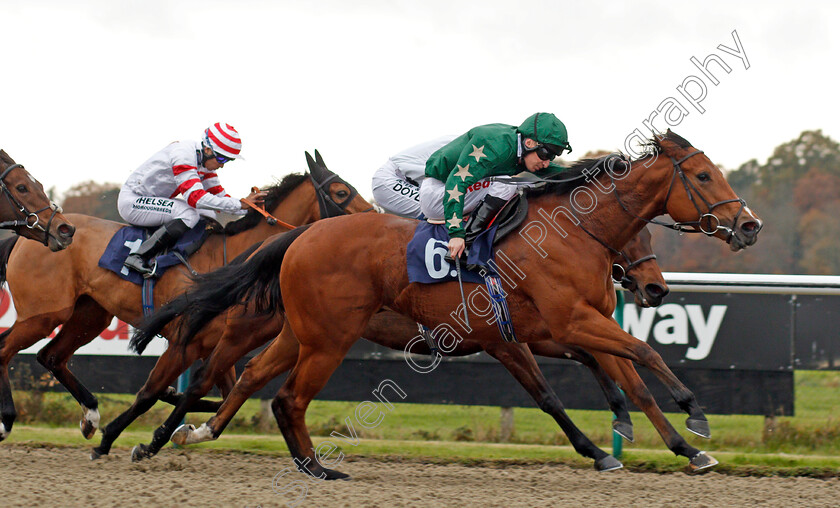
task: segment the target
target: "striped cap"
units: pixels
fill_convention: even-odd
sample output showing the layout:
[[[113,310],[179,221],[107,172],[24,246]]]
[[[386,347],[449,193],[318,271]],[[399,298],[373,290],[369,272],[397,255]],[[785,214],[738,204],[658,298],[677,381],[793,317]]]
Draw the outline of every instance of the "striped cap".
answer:
[[[205,131],[205,140],[215,152],[232,159],[242,159],[240,154],[241,148],[241,140],[238,132],[231,125],[223,123],[215,123]]]

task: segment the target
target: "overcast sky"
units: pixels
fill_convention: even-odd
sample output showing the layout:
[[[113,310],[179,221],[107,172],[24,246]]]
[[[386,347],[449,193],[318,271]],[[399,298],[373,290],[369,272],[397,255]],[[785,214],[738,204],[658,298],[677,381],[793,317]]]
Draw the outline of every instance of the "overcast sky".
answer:
[[[827,1],[683,2],[605,2],[416,0],[412,1],[118,1],[77,1],[0,0],[0,65],[0,146],[45,184],[61,192],[84,180],[120,183],[150,155],[175,139],[197,139],[208,125],[219,120],[234,125],[242,135],[245,160],[232,163],[219,172],[224,185],[235,197],[244,197],[251,185],[266,185],[288,173],[305,170],[304,150],[319,149],[330,167],[370,197],[370,176],[389,156],[406,147],[445,134],[459,134],[476,125],[499,122],[517,125],[535,111],[553,112],[567,125],[574,159],[593,149],[620,149],[635,128],[649,134],[642,122],[671,96],[686,110],[670,104],[674,130],[728,169],[754,158],[765,161],[774,147],[808,129],[820,129],[836,139],[840,137],[837,97],[840,57],[840,3]],[[707,87],[701,114],[676,88],[693,75]],[[732,70],[728,74],[713,62],[709,68],[720,84],[714,86],[689,59],[703,60],[716,53]],[[718,47],[738,48],[731,32],[736,31],[748,63]],[[689,83],[685,92],[698,97],[701,85]],[[652,123],[662,129],[668,126],[661,116]]]

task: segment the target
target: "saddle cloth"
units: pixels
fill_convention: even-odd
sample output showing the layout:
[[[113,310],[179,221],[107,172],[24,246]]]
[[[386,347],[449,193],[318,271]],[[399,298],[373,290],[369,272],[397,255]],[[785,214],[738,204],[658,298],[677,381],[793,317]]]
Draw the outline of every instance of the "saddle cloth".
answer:
[[[144,279],[141,274],[123,266],[123,262],[129,254],[137,249],[143,240],[147,238],[149,229],[135,226],[127,226],[120,229],[115,233],[99,260],[98,265],[115,273],[123,279],[139,285],[143,284]],[[206,222],[201,220],[196,226],[184,234],[177,242],[175,246],[156,257],[158,266],[156,276],[160,277],[166,269],[181,262],[172,251],[177,251],[186,258],[196,250],[206,238],[209,232],[206,228]]]
[[[407,246],[407,266],[409,282],[417,282],[426,284],[458,280],[455,264],[446,260],[449,238],[446,225],[432,224],[421,220],[416,227],[414,236]],[[468,251],[466,262],[461,261],[462,281],[480,284],[484,284],[484,277],[475,271],[465,269],[467,265],[479,267],[484,267],[489,270],[488,261],[493,259],[492,243],[497,228],[493,227],[483,232],[476,237]]]

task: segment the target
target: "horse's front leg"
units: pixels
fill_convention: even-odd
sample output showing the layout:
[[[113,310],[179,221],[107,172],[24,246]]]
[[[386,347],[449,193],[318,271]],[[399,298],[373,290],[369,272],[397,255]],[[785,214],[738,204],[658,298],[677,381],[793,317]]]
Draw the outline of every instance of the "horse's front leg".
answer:
[[[659,354],[646,343],[637,339],[623,330],[615,321],[604,316],[592,307],[587,307],[573,312],[570,322],[565,327],[559,327],[557,335],[552,328],[552,334],[562,342],[580,346],[592,352],[602,352],[631,360],[650,369],[663,383],[679,407],[689,415],[686,424],[689,430],[703,437],[710,437],[708,422],[694,395],[667,367]]]
[[[696,471],[718,464],[715,459],[688,444],[677,432],[670,423],[657,405],[655,400],[639,376],[630,360],[602,353],[595,353],[598,363],[625,389],[628,396],[646,415],[670,450],[678,455],[687,457],[690,461],[690,467]]]
[[[540,370],[531,352],[525,344],[492,343],[484,346],[486,352],[498,360],[520,383],[528,392],[542,410],[553,417],[567,436],[575,449],[581,455],[594,459],[596,468],[600,471],[609,471],[623,467],[620,462],[596,446],[575,425],[567,415],[559,398],[550,386]]]
[[[91,438],[99,426],[100,418],[97,399],[68,368],[67,362],[77,350],[97,337],[110,323],[114,316],[93,300],[84,296],[77,301],[72,314],[55,337],[38,352],[37,358],[71,394],[82,407],[83,415],[80,425],[82,435],[87,439]]]

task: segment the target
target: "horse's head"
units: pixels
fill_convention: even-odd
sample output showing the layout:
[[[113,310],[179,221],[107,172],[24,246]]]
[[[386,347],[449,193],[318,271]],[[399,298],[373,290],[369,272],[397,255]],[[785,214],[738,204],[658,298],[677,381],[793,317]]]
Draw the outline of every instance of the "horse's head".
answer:
[[[625,245],[620,256],[616,257],[612,276],[615,281],[620,282],[623,288],[633,293],[636,304],[641,307],[656,307],[660,305],[664,297],[669,293],[669,289],[658,264],[651,245],[651,233],[645,228]]]
[[[43,243],[53,251],[62,250],[71,244],[76,229],[62,214],[61,208],[50,200],[46,195],[42,185],[4,151],[0,149],[0,227],[13,230],[20,235]]]
[[[687,141],[669,130],[666,134],[656,136],[654,142],[658,150],[657,157],[668,157],[673,168],[673,174],[665,204],[667,213],[682,227],[700,231],[710,236],[715,236],[730,244],[731,250],[737,251],[755,243],[759,232],[762,227],[762,222],[733,191],[721,171],[702,151],[695,148]]]
[[[319,152],[315,149],[315,159],[306,151],[306,156],[311,178],[318,200],[321,219],[347,214],[374,211],[373,206],[359,195],[358,191],[350,184],[327,168]]]

